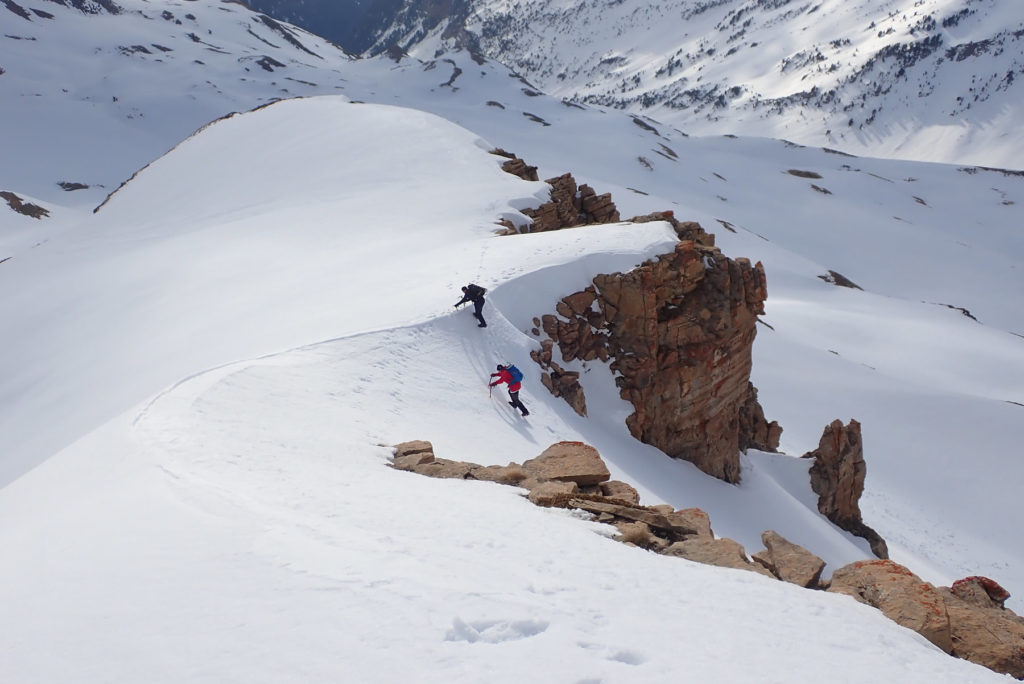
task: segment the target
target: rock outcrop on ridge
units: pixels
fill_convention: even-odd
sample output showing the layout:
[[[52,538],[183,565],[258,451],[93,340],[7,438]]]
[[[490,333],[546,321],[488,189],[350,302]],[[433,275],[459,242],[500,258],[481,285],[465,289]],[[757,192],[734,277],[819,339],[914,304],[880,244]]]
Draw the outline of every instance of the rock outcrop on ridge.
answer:
[[[563,297],[551,312],[534,319],[534,334],[548,336],[530,356],[542,367],[542,382],[553,395],[564,398],[579,415],[587,415],[586,400],[577,371],[563,367],[561,363],[599,361],[608,362],[622,397],[635,407],[625,423],[633,436],[673,457],[690,461],[706,473],[734,484],[740,480],[740,452],[750,448],[777,451],[782,428],[766,419],[750,377],[757,316],[763,313],[767,290],[763,265],[726,257],[714,244],[714,237],[695,222],[679,222],[670,211],[632,218],[630,222],[666,221],[680,237],[675,250],[647,262],[627,273],[598,274],[586,288]],[[549,203],[522,212],[533,220],[523,233],[619,221],[619,214],[609,194],[597,195],[589,186],[578,186],[570,173],[545,181],[551,185]],[[501,168],[526,180],[537,180],[537,169],[505,150],[492,152],[507,159]],[[520,232],[507,220],[505,234]]]
[[[521,212],[531,219],[531,223],[519,231],[508,221],[501,222],[509,234],[520,232],[543,232],[587,225],[619,222],[620,215],[609,193],[599,194],[588,184],[578,185],[571,172],[544,181],[550,185],[549,200],[534,209],[526,208]],[[501,165],[503,170],[524,180],[538,181],[537,167],[529,165],[515,155],[500,149],[494,149],[491,153],[509,159]]]
[[[565,397],[578,413],[585,414],[585,402],[575,371],[566,370],[554,358],[556,344],[563,362],[609,360],[621,396],[634,406],[635,411],[627,420],[627,426],[635,438],[660,449],[670,456],[690,461],[707,473],[731,483],[740,481],[739,452],[751,447],[771,451],[777,450],[782,428],[766,420],[750,378],[751,354],[757,318],[764,310],[766,283],[763,267],[748,260],[727,258],[714,244],[714,238],[697,223],[678,223],[670,211],[633,219],[637,222],[656,220],[669,221],[681,238],[673,252],[660,256],[627,273],[600,274],[585,289],[568,295],[556,304],[556,314],[542,315],[538,322],[548,338],[533,356],[545,372],[542,381],[555,395]]]
[[[611,480],[609,470],[595,448],[581,442],[565,441],[552,444],[539,455],[520,464],[511,463],[506,466],[483,466],[472,463],[436,458],[431,442],[418,440],[395,445],[392,468],[434,477],[454,479],[483,480],[521,487],[527,490],[526,498],[538,506],[576,509],[592,514],[596,520],[617,527],[619,541],[660,553],[707,564],[745,570],[774,577],[770,570],[748,558],[742,546],[733,540],[714,537],[706,512],[696,508],[677,510],[668,505],[642,506],[635,488],[627,483]]]

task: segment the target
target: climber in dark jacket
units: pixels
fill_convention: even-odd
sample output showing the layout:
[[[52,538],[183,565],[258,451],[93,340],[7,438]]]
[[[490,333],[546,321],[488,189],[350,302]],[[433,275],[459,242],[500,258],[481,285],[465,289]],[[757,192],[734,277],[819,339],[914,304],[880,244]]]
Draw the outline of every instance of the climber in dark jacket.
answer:
[[[463,296],[461,300],[455,304],[455,309],[467,302],[472,301],[474,305],[474,316],[479,322],[478,327],[488,327],[482,315],[482,309],[485,303],[484,296],[486,289],[480,286],[471,283],[462,287]]]

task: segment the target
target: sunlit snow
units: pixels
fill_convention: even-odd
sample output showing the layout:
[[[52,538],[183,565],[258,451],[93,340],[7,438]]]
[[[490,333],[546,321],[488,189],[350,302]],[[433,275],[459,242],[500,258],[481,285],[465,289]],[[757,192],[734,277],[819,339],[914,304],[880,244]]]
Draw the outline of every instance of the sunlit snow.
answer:
[[[892,558],[937,585],[978,573],[995,578],[1013,594],[1007,607],[1023,612],[1019,436],[1024,420],[1024,246],[1021,235],[1022,178],[925,164],[850,158],[764,139],[686,138],[666,127],[653,134],[625,116],[525,95],[502,70],[458,55],[459,88],[441,88],[453,66],[376,60],[347,64],[341,95],[289,100],[219,121],[191,137],[155,126],[167,155],[142,157],[132,138],[106,137],[110,155],[86,166],[112,187],[152,161],[93,214],[111,187],[77,196],[47,189],[65,167],[66,150],[36,161],[20,187],[16,167],[0,157],[1,187],[46,204],[53,216],[40,222],[0,208],[0,350],[0,600],[0,668],[9,682],[194,681],[654,682],[703,681],[987,682],[1005,678],[955,658],[852,599],[653,554],[613,542],[610,529],[566,511],[535,508],[514,488],[488,483],[429,479],[388,468],[391,443],[430,439],[440,457],[494,464],[524,461],[559,440],[582,440],[598,448],[615,477],[637,486],[644,503],[704,508],[715,532],[757,552],[762,530],[773,529],[829,561],[825,573],[869,555],[866,543],[839,530],[817,513],[802,456],[835,418],[862,422],[868,474],[862,505],[865,520],[887,540]],[[673,247],[675,235],[666,223],[620,224],[498,238],[494,221],[544,201],[548,187],[503,173],[493,147],[509,149],[541,168],[542,179],[567,171],[614,197],[624,216],[671,208],[680,220],[700,220],[728,255],[763,261],[770,293],[754,349],[754,381],[767,416],[783,425],[782,454],[747,453],[740,486],[727,485],[630,438],[623,421],[629,410],[600,362],[581,368],[591,417],[584,419],[544,390],[527,354],[539,344],[530,322],[598,273],[625,270]],[[485,386],[496,362],[513,361],[525,370],[525,421]],[[470,280],[489,288],[485,330],[454,304]],[[168,2],[225,31],[241,9]],[[27,108],[9,103],[1,112],[43,139]],[[818,276],[838,270],[865,290],[834,287]],[[127,93],[136,77],[105,63]],[[115,116],[93,130],[98,136],[125,125]],[[56,103],[40,121],[73,117]],[[816,171],[820,181],[793,176],[789,169]]]

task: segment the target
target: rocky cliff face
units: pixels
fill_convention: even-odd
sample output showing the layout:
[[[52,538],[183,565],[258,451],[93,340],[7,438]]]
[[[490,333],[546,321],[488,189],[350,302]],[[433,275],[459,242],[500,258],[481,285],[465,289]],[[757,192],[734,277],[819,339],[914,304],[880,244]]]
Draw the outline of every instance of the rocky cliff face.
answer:
[[[731,483],[740,481],[739,451],[751,447],[775,451],[782,429],[765,419],[749,379],[756,321],[767,295],[764,268],[745,259],[730,259],[714,246],[712,237],[696,223],[679,223],[667,212],[633,220],[664,220],[671,223],[681,238],[675,250],[626,273],[602,274],[594,278],[591,285],[562,299],[556,306],[557,314],[542,315],[540,323],[548,338],[533,358],[545,369],[544,382],[556,395],[568,397],[579,413],[586,411],[573,373],[562,368],[553,357],[556,344],[563,362],[608,359],[622,397],[635,406],[626,423],[633,436],[664,451],[668,456],[688,460],[707,473]]]

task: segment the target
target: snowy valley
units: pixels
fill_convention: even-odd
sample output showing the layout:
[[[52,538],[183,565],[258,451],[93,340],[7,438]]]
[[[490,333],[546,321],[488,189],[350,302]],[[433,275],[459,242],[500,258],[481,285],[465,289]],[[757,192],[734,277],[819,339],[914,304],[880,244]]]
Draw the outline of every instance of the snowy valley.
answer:
[[[537,0],[470,0],[464,3],[406,0],[388,23],[372,23],[365,29],[376,35],[375,53],[396,45],[424,59],[458,44],[510,66],[540,90],[575,103],[597,105],[651,116],[695,135],[730,134],[766,136],[863,155],[1018,168],[1024,151],[1020,141],[1020,79],[1024,72],[1024,6],[996,0],[875,0],[853,3],[842,0],[659,0],[652,2]]]
[[[630,114],[462,50],[357,59],[314,35],[229,3],[141,0],[113,2],[10,1],[0,8],[0,120],[12,134],[0,162],[0,217],[0,365],[1,668],[9,682],[192,681],[655,682],[692,681],[995,682],[1008,678],[955,657],[851,598],[648,552],[613,542],[614,529],[578,512],[534,507],[514,488],[487,482],[430,479],[390,468],[391,444],[430,439],[439,456],[497,466],[532,458],[557,441],[593,444],[615,478],[635,486],[644,504],[705,509],[715,533],[757,552],[769,528],[827,560],[825,574],[872,555],[865,541],[835,527],[818,512],[803,456],[835,419],[862,423],[867,477],[861,505],[865,521],[887,541],[890,557],[937,586],[974,574],[994,578],[1012,593],[1006,608],[1024,613],[1018,435],[1024,422],[1024,178],[995,158],[955,165],[861,157],[774,139],[709,135],[661,116]],[[601,273],[625,271],[675,248],[678,238],[666,222],[614,223],[549,232],[498,235],[501,219],[521,227],[550,188],[503,172],[495,148],[514,152],[549,178],[568,172],[614,199],[623,217],[668,210],[711,231],[724,254],[764,264],[768,296],[753,347],[753,382],[766,415],[783,427],[779,454],[747,450],[739,484],[729,485],[630,437],[613,373],[598,360],[576,366],[587,394],[588,418],[546,392],[529,354],[540,344],[531,322]],[[486,383],[496,364],[511,360],[524,370],[529,419],[516,417]],[[486,330],[453,305],[467,281],[488,287]],[[860,287],[836,287],[833,272]]]

